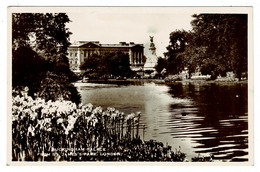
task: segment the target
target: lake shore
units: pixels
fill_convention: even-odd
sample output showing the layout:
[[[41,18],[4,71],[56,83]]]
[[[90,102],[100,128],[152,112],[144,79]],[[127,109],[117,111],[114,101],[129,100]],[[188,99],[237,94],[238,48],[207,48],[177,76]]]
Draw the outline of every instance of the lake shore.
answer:
[[[75,83],[120,83],[125,84],[135,82],[146,82],[163,83],[167,83],[165,84],[174,83],[205,83],[209,84],[213,83],[230,84],[247,84],[248,82],[248,80],[237,81],[225,80],[210,80],[200,79],[202,80],[196,79],[189,79],[178,81],[166,81],[163,79],[126,79],[122,80],[114,79],[109,79],[105,80],[103,79],[100,79],[96,80],[88,80],[85,82],[82,81],[84,80],[79,80]]]

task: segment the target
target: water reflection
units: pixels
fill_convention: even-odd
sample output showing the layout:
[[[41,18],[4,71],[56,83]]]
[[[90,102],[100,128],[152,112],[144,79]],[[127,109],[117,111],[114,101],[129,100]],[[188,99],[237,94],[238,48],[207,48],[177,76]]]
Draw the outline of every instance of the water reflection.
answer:
[[[216,159],[236,161],[248,161],[248,109],[247,84],[186,83],[162,84],[156,84],[152,82],[131,82],[122,84],[115,82],[111,83],[89,83],[82,85],[77,85],[82,96],[83,103],[91,103],[97,106],[101,106],[105,108],[111,106],[126,113],[142,111],[141,123],[146,125],[145,136],[145,140],[154,139],[170,145],[177,149],[180,145],[182,151],[186,153],[188,159],[199,154],[213,154]]]
[[[198,143],[194,148],[196,153],[202,153],[213,154],[216,159],[223,159],[235,161],[243,161],[248,160],[248,150],[247,152],[248,144],[248,120],[247,111],[248,113],[247,104],[247,84],[202,84],[195,83],[191,84],[177,84],[169,85],[170,88],[169,93],[174,97],[192,98],[194,106],[187,106],[171,105],[172,116],[170,120],[173,124],[168,127],[170,127],[174,138],[187,137],[192,138],[192,141]],[[176,109],[182,109],[177,111]]]

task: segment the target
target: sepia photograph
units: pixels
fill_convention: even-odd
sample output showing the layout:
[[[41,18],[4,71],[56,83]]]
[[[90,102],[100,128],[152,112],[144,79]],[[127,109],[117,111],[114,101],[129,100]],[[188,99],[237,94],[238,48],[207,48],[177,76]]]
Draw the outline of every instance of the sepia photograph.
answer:
[[[197,161],[204,164],[239,165],[253,165],[253,106],[252,7],[8,7],[8,50],[10,90],[9,98],[7,155],[9,164],[25,164],[31,162],[39,164],[50,162],[60,163],[69,162],[94,163],[113,162],[117,164],[131,162],[139,163],[150,162],[167,162],[174,166],[175,162],[192,165]]]

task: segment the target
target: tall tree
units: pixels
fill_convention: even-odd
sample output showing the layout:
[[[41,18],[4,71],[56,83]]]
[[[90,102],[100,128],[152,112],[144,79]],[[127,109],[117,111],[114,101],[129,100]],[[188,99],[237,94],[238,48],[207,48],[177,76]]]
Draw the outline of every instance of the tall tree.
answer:
[[[243,14],[200,14],[198,15],[192,15],[195,19],[191,22],[195,39],[194,44],[195,42],[196,47],[202,47],[206,48],[205,54],[201,57],[201,69],[202,73],[206,74],[210,74],[216,77],[216,75],[225,75],[227,71],[234,71],[238,78],[241,79],[242,72],[247,71],[247,15]]]
[[[212,79],[214,79],[219,75],[225,76],[227,71],[233,71],[241,81],[242,73],[247,73],[247,15],[243,14],[200,14],[198,15],[193,15],[194,19],[191,23],[193,28],[191,32],[179,31],[172,32],[170,35],[170,44],[167,48],[168,51],[165,54],[169,62],[168,69],[169,73],[177,73],[181,71],[186,67],[189,69],[189,77],[198,67],[202,74],[210,74]]]
[[[67,57],[67,49],[70,44],[69,39],[70,33],[66,25],[70,20],[65,13],[12,13],[12,50],[13,54],[12,58],[13,62],[13,86],[29,86],[31,95],[39,95],[50,87],[60,89],[67,90],[67,95],[63,92],[56,91],[56,94],[52,94],[52,97],[48,97],[48,99],[55,99],[61,97],[68,99],[70,94],[75,97],[74,99],[77,103],[81,100],[75,88],[70,85],[76,78],[75,74],[69,69],[69,65]],[[20,61],[27,60],[27,63],[18,67]],[[49,82],[42,82],[48,79],[55,80],[56,84]],[[56,76],[63,76],[62,83]],[[35,78],[35,80],[27,80],[28,76],[31,76],[28,78]],[[38,70],[34,69],[38,67]]]
[[[180,72],[184,69],[185,66],[183,64],[183,56],[179,55],[185,51],[185,47],[187,43],[188,34],[189,33],[183,30],[177,30],[171,33],[170,34],[170,42],[169,46],[166,47],[167,51],[164,54],[167,59],[169,63],[168,62],[167,72],[171,74],[176,74]]]
[[[66,23],[70,22],[68,16],[64,13],[45,13],[47,14],[39,13],[13,13],[12,18],[12,31],[13,51],[21,47],[28,46],[30,47],[39,54],[50,61],[50,62],[54,61],[58,61],[62,59],[67,56],[67,49],[70,44],[69,37],[71,33],[67,27],[66,29]]]

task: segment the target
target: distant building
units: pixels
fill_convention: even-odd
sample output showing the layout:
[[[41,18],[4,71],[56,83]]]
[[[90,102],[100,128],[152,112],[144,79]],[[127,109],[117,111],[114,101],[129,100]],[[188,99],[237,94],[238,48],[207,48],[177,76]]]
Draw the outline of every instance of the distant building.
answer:
[[[139,71],[143,70],[144,63],[143,62],[144,55],[143,51],[144,47],[143,44],[136,44],[133,42],[128,43],[124,42],[120,42],[119,44],[100,44],[99,41],[79,41],[74,44],[71,45],[68,49],[68,56],[71,70],[75,72],[81,72],[80,69],[80,65],[84,63],[85,59],[86,59],[91,56],[91,55],[96,54],[100,55],[109,52],[115,52],[120,51],[129,54],[129,61],[131,66],[129,67],[134,71]]]

